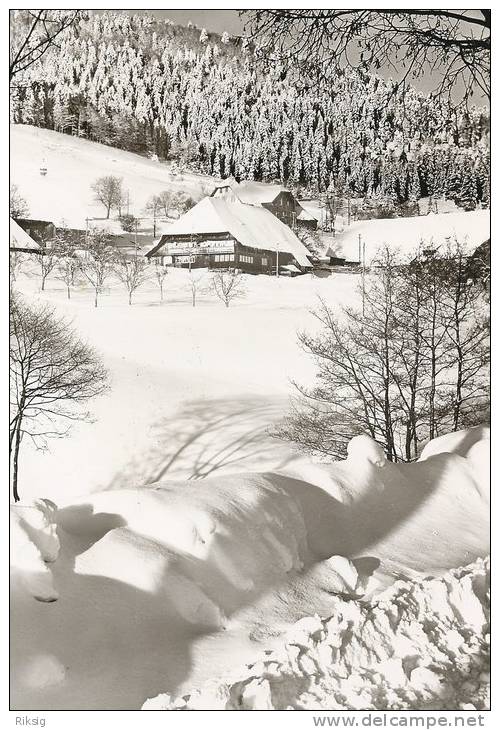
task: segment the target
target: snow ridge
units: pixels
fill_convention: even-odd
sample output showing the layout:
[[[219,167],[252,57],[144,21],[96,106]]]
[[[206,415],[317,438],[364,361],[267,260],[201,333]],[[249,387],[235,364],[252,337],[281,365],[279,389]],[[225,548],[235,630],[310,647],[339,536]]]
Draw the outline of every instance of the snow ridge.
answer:
[[[452,570],[441,577],[399,581],[370,602],[346,600],[338,596],[332,597],[332,617],[325,619],[315,616],[301,619],[287,632],[279,648],[265,651],[261,660],[247,666],[229,679],[209,681],[189,694],[179,697],[162,694],[145,702],[144,710],[267,710],[310,710],[445,709],[480,710],[489,707],[489,559],[480,559],[466,567]]]

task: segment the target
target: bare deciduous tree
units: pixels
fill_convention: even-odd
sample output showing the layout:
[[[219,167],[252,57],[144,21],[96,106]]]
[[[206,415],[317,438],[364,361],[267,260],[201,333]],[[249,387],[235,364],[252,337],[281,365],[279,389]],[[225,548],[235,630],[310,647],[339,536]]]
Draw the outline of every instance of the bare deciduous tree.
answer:
[[[27,202],[22,196],[19,192],[17,185],[13,184],[10,187],[10,216],[14,218],[25,218],[29,216],[29,207]]]
[[[191,296],[192,306],[195,307],[196,303],[197,295],[205,291],[206,286],[205,281],[205,274],[204,272],[196,274],[190,269],[189,276],[187,286],[191,292]]]
[[[156,236],[156,221],[161,215],[162,210],[164,209],[164,205],[160,199],[160,195],[153,195],[147,201],[144,209],[153,219],[153,236]]]
[[[21,269],[23,261],[22,252],[14,249],[10,251],[9,271],[10,277],[10,283],[11,289],[13,284],[16,281],[18,273],[22,270]]]
[[[58,264],[60,251],[60,239],[57,234],[52,239],[41,242],[41,250],[38,259],[40,268],[41,286],[41,290],[44,291],[46,280]]]
[[[129,259],[126,255],[121,255],[116,258],[116,262],[114,270],[118,278],[124,285],[128,293],[128,302],[131,306],[134,292],[148,279],[147,260],[141,256],[135,256]]]
[[[109,234],[105,231],[95,230],[91,230],[88,235],[87,240],[83,247],[83,255],[80,259],[80,270],[84,276],[94,289],[95,296],[94,302],[96,308],[98,305],[98,298],[101,292],[105,282],[112,272],[116,256],[116,251],[111,243]]]
[[[10,325],[10,404],[11,408],[9,445],[12,462],[12,485],[14,501],[19,501],[18,483],[20,446],[24,436],[29,436],[38,448],[46,448],[47,439],[66,435],[72,422],[89,419],[89,413],[82,410],[82,405],[105,390],[107,383],[107,374],[94,350],[80,340],[64,319],[57,317],[48,305],[28,305],[16,294],[11,300]]]
[[[400,76],[400,83],[425,75],[440,76],[435,93],[451,93],[453,89],[463,86],[463,99],[469,98],[476,89],[489,97],[491,10],[376,10],[366,9],[344,10],[332,9],[264,10],[258,9],[243,11],[247,19],[247,30],[265,56],[295,65],[299,64],[309,73],[343,72],[346,66],[375,71],[383,67]]]
[[[158,260],[154,260],[154,276],[160,291],[160,301],[163,301],[163,293],[164,281],[168,273],[168,268],[162,264]]]
[[[98,178],[91,186],[94,193],[95,200],[103,205],[106,210],[106,219],[109,219],[112,208],[120,208],[123,202],[124,196],[122,185],[122,178],[115,176],[109,175]]]
[[[57,46],[60,39],[65,32],[75,24],[85,11],[80,10],[23,10],[10,10],[10,54],[9,73],[11,82],[15,75],[25,70],[40,59],[51,46]]]
[[[439,435],[483,422],[488,416],[488,329],[485,315],[486,303],[481,285],[465,275],[465,255],[462,245],[456,241],[438,255],[423,254],[424,246],[411,260],[403,261],[388,249],[382,252],[375,269],[371,272],[364,294],[364,313],[358,309],[345,307],[339,317],[323,301],[313,314],[322,327],[316,334],[301,333],[299,339],[303,349],[314,357],[318,368],[316,385],[311,389],[296,385],[298,395],[294,400],[291,412],[278,429],[277,434],[304,446],[308,450],[326,453],[338,458],[344,457],[347,443],[356,434],[366,432],[382,444],[389,459],[410,461],[418,457],[422,444]]]
[[[212,276],[212,288],[216,296],[228,307],[233,300],[246,296],[246,289],[243,277],[238,271],[221,271],[215,272]]]
[[[163,214],[167,219],[169,216],[169,210],[176,208],[178,194],[170,190],[163,190],[155,197],[158,208]]]
[[[74,245],[69,239],[61,238],[58,249],[57,273],[56,277],[66,285],[67,293],[67,298],[71,299],[71,287],[74,285],[75,277],[80,267],[80,262],[76,254]]]

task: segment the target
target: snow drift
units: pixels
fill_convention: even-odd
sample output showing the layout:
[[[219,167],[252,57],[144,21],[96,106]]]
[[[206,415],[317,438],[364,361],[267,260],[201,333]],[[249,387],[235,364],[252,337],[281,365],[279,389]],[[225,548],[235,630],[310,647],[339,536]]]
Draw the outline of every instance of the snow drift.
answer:
[[[35,500],[30,504],[19,504],[12,507],[10,517],[11,563],[12,587],[18,584],[30,595],[38,600],[48,602],[57,600],[58,594],[55,588],[52,574],[47,564],[56,560],[59,553],[60,545],[57,533],[55,514],[56,510],[54,503],[49,500]]]
[[[340,664],[362,684],[373,680],[379,694],[360,695],[365,707],[418,706],[428,702],[455,702],[455,695],[436,689],[450,662],[467,661],[486,653],[485,565],[459,570],[488,554],[488,476],[483,464],[487,451],[487,429],[476,429],[432,443],[417,464],[388,464],[378,446],[365,435],[351,441],[347,461],[326,465],[296,464],[294,472],[229,474],[196,481],[162,482],[140,488],[120,489],[90,494],[59,509],[43,500],[31,506],[15,506],[12,654],[13,707],[25,709],[138,709],[148,697],[168,693],[160,705],[171,705],[170,697],[189,695],[186,709],[208,697],[206,688],[195,694],[210,677],[227,677],[241,664],[255,662],[265,649],[281,652],[273,686],[230,689],[231,701],[237,705],[318,706],[333,692],[339,705],[350,706],[352,692],[343,689]],[[299,633],[314,625],[303,661],[282,660],[292,626],[300,619]],[[32,576],[38,572],[55,583],[33,586]],[[429,635],[422,629],[426,615],[433,617]],[[30,558],[18,559],[30,544]]]
[[[176,698],[164,694],[145,702],[143,710],[360,710],[449,709],[476,710],[489,709],[489,561],[479,560],[468,567],[448,572],[443,578],[399,581],[377,598],[365,604],[336,597],[332,598],[332,617],[323,621],[317,616],[301,619],[287,632],[280,647],[264,653],[259,661],[245,667],[228,680],[207,682],[200,689]]]

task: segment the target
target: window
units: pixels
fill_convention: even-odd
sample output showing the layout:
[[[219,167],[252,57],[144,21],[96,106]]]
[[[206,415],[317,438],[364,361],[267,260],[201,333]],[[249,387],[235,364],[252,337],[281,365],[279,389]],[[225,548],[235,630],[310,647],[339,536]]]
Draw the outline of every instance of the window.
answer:
[[[246,263],[253,264],[253,256],[241,255],[239,257],[239,261],[243,263]]]
[[[232,254],[216,254],[214,257],[214,261],[217,262],[229,262],[234,261],[234,255]]]
[[[268,258],[266,257],[262,257],[262,266],[267,266],[268,264]]]

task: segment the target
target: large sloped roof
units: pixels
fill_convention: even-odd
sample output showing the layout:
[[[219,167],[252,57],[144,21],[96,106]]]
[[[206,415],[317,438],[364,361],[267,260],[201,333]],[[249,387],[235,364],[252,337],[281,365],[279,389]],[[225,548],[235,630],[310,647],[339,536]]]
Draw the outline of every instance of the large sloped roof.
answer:
[[[10,218],[10,249],[40,251],[40,245],[29,236],[27,232],[22,229],[17,222]]]
[[[261,205],[267,203],[272,203],[281,192],[290,192],[284,187],[278,184],[274,185],[250,181],[244,181],[235,187],[231,186],[241,202],[253,205]]]
[[[249,205],[259,206],[272,203],[281,192],[290,193],[288,189],[282,185],[278,184],[270,184],[253,181],[243,181],[239,183],[230,177],[229,179],[223,181],[223,184],[217,186],[212,194],[214,197],[217,190],[229,187],[233,193],[240,201]],[[317,221],[317,218],[309,211],[305,210],[296,200],[297,212],[298,210],[297,220],[306,221]]]
[[[310,268],[309,252],[292,230],[271,213],[264,208],[226,200],[222,198],[206,197],[171,225],[160,241],[150,253],[159,249],[167,237],[178,235],[221,233],[229,233],[243,245],[262,250],[279,250],[293,255],[299,265]]]

